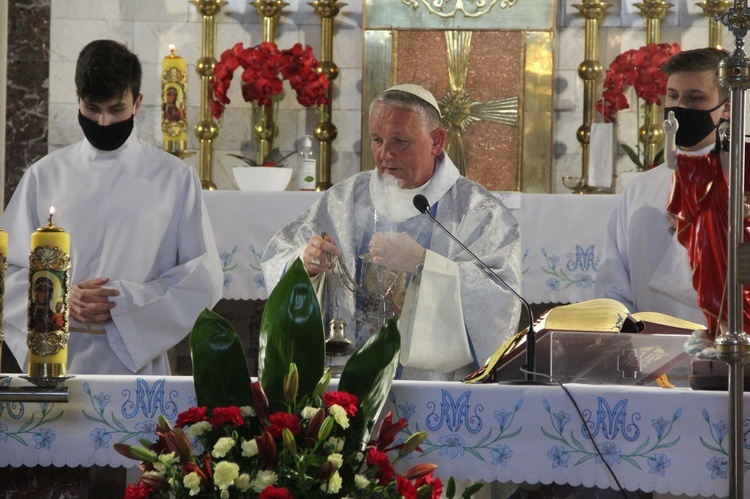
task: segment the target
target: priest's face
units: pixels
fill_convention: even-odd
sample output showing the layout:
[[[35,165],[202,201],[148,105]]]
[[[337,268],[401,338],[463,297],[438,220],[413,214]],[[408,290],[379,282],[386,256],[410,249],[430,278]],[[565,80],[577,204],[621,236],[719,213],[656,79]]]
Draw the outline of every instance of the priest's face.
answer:
[[[430,179],[435,170],[435,159],[442,151],[447,133],[442,128],[427,130],[418,112],[408,109],[378,103],[373,107],[369,120],[369,131],[372,150],[379,175],[388,174],[399,180],[400,187],[408,189],[419,187]]]
[[[729,101],[720,106],[721,100],[716,72],[710,71],[684,71],[673,73],[668,77],[665,103],[665,107],[678,107],[697,110],[708,110],[715,109],[711,113],[712,120],[716,124],[721,117],[729,119],[730,115],[730,105]],[[713,131],[692,147],[680,147],[684,150],[699,150],[715,143],[715,135]]]
[[[104,102],[94,102],[89,100],[79,99],[79,109],[83,116],[97,123],[101,126],[106,126],[124,121],[137,114],[139,110],[142,99],[142,93],[134,98],[132,92],[128,89],[121,96],[110,99]]]

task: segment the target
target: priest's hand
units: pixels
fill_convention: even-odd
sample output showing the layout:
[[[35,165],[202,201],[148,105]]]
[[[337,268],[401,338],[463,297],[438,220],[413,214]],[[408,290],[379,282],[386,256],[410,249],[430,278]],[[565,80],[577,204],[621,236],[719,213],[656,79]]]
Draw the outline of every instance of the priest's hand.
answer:
[[[70,293],[70,315],[76,320],[85,324],[103,324],[112,320],[110,311],[116,304],[109,301],[108,297],[113,296],[119,296],[119,290],[102,287],[110,280],[107,278],[92,278],[76,284],[72,286]]]
[[[308,273],[311,277],[316,275],[329,269],[330,260],[327,255],[332,255],[339,256],[340,252],[331,235],[326,235],[322,236],[313,236],[306,246],[302,257],[303,263]]]
[[[417,265],[424,263],[426,253],[426,249],[409,235],[404,233],[388,232],[378,232],[373,235],[369,245],[370,254],[374,263],[396,271],[411,273],[415,272]]]

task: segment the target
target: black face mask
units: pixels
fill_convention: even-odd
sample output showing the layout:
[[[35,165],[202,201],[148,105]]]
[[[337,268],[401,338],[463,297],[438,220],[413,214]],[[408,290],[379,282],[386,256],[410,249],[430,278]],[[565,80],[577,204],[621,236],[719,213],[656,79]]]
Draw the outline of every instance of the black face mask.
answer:
[[[675,138],[675,144],[680,147],[692,147],[699,143],[711,133],[713,132],[717,125],[713,120],[711,113],[720,107],[724,105],[726,100],[710,110],[699,110],[680,107],[668,107],[664,109],[664,119],[666,120],[670,111],[672,111],[679,125]]]
[[[130,118],[120,122],[105,126],[100,125],[94,121],[84,116],[79,110],[78,118],[79,124],[86,138],[92,146],[99,150],[108,151],[112,151],[121,147],[131,134],[134,126],[134,114]]]

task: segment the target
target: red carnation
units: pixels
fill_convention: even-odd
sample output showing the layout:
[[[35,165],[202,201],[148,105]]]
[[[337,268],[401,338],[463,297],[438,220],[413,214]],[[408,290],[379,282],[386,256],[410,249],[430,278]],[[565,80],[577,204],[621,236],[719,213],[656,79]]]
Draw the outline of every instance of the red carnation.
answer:
[[[195,423],[208,420],[207,413],[207,407],[190,407],[188,410],[184,411],[178,415],[175,425],[176,428],[182,428],[187,425],[191,425]]]
[[[298,418],[296,415],[283,412],[277,412],[269,416],[269,425],[264,428],[276,438],[280,437],[284,428],[288,428],[295,437],[301,433],[301,429]]]
[[[142,483],[132,484],[128,485],[125,492],[124,499],[146,499],[150,497],[153,489]]]
[[[327,409],[334,405],[339,405],[344,409],[349,417],[355,416],[358,410],[358,399],[356,396],[344,391],[335,391],[331,392],[326,392],[323,396],[323,402]]]
[[[211,425],[215,427],[223,426],[225,424],[230,424],[237,427],[244,425],[244,420],[241,414],[240,408],[235,406],[228,407],[217,407],[212,410],[212,417],[210,421]]]
[[[396,489],[401,495],[404,499],[417,499],[417,487],[411,483],[408,479],[400,475],[396,477]]]
[[[415,487],[418,489],[426,485],[430,487],[432,499],[439,499],[441,496],[443,488],[443,485],[440,479],[436,477],[433,477],[432,473],[430,473],[425,476],[421,478],[416,479],[414,483]]]
[[[268,485],[259,495],[259,499],[294,499],[293,495],[284,487],[276,487],[272,485]]]
[[[375,448],[369,448],[366,457],[366,463],[369,468],[378,467],[379,483],[381,485],[385,485],[391,481],[395,476],[395,472],[387,454]]]

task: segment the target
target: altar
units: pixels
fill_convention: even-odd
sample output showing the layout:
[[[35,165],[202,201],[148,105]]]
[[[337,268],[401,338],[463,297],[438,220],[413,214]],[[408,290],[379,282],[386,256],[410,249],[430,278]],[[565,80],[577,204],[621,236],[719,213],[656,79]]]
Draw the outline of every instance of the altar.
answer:
[[[429,437],[422,445],[423,453],[414,453],[402,462],[403,470],[424,461],[438,464],[438,476],[502,482],[552,483],[603,487],[617,487],[603,462],[607,462],[624,489],[709,497],[728,496],[728,402],[726,393],[607,385],[567,385],[581,412],[579,416],[572,402],[559,386],[466,385],[459,383],[395,381],[384,409],[410,421],[398,439],[405,439],[415,431],[428,431]],[[132,467],[138,464],[114,451],[115,442],[135,444],[142,438],[154,441],[158,416],[163,415],[173,422],[178,413],[195,404],[192,377],[77,376],[67,381],[70,393],[68,403],[0,403],[0,466],[93,466]],[[0,381],[0,386],[24,386],[27,382],[13,375]],[[597,453],[583,427],[587,425],[602,455]],[[745,402],[745,415],[750,409],[750,402]]]
[[[601,258],[605,232],[610,216],[620,199],[619,195],[526,194],[515,192],[500,192],[495,193],[513,213],[521,228],[523,255],[523,296],[531,303],[573,303],[593,298],[593,287]],[[204,197],[214,230],[224,272],[224,298],[235,300],[265,299],[268,295],[260,268],[261,257],[268,242],[276,232],[293,220],[323,194],[316,192],[277,192],[205,191]]]

